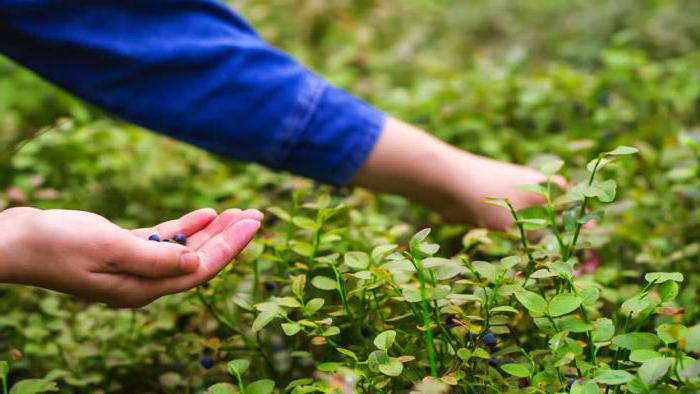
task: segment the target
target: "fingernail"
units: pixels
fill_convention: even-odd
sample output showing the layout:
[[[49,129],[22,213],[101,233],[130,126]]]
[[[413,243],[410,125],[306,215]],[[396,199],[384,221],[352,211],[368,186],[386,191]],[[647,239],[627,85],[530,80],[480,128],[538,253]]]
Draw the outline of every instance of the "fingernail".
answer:
[[[180,267],[182,271],[187,272],[194,272],[198,270],[199,264],[199,257],[197,253],[193,252],[188,252],[180,255]]]
[[[242,230],[245,231],[256,232],[262,224],[257,220],[253,219],[244,219],[237,223],[237,226],[242,227]]]

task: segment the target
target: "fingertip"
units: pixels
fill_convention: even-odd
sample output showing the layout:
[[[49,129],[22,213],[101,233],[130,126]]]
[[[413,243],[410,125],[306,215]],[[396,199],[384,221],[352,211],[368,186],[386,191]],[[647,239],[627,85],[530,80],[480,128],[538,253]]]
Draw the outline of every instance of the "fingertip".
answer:
[[[260,211],[256,209],[248,209],[243,212],[247,217],[260,221],[264,218],[264,214]]]
[[[252,236],[255,232],[260,228],[261,224],[259,220],[253,219],[242,219],[241,221],[237,222],[235,226],[240,230],[244,232],[250,232]]]

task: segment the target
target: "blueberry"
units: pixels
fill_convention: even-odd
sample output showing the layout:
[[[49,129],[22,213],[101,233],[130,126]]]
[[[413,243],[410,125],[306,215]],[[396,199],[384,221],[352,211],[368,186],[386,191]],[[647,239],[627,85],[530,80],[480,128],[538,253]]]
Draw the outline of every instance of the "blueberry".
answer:
[[[493,347],[496,346],[497,342],[497,340],[494,334],[490,332],[483,337],[483,338],[485,345],[489,347]]]
[[[266,280],[268,281],[264,281],[263,285],[264,285],[265,290],[270,291],[270,292],[274,290],[276,286],[276,284],[274,281]]]
[[[179,233],[174,236],[174,241],[182,245],[185,245],[187,240],[186,236],[183,234]]]
[[[492,357],[490,358],[489,359],[489,365],[493,367],[498,367],[499,363],[499,362],[496,358]]]
[[[576,380],[574,378],[570,378],[567,380],[566,389],[569,390],[570,390],[572,386]]]
[[[153,234],[149,236],[148,240],[153,241],[160,242],[160,238],[157,234]]]
[[[368,326],[364,325],[361,328],[361,335],[364,337],[370,337],[372,333],[370,328]]]
[[[213,359],[212,358],[208,356],[205,356],[201,358],[200,363],[202,367],[206,369],[210,369],[213,367],[214,363]]]

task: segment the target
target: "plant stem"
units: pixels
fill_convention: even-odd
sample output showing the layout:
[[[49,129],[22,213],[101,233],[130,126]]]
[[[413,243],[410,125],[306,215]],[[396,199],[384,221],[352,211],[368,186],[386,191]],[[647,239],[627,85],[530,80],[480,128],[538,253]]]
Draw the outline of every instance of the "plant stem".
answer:
[[[436,365],[432,331],[432,321],[428,303],[426,297],[426,291],[425,280],[421,264],[417,257],[413,256],[411,260],[416,269],[420,285],[420,290],[423,322],[424,334],[430,367],[431,376],[437,377],[437,370]]]

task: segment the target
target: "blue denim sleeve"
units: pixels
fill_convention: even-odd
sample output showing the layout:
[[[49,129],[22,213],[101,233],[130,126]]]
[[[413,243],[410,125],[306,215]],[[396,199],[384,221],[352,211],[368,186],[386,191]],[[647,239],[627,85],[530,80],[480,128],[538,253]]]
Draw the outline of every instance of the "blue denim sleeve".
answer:
[[[71,0],[0,0],[0,52],[68,91],[128,121],[234,159],[259,163],[337,185],[347,184],[371,150],[383,126],[385,114],[331,85],[284,53],[265,43],[244,20],[228,7],[214,0],[105,0],[101,1]]]

